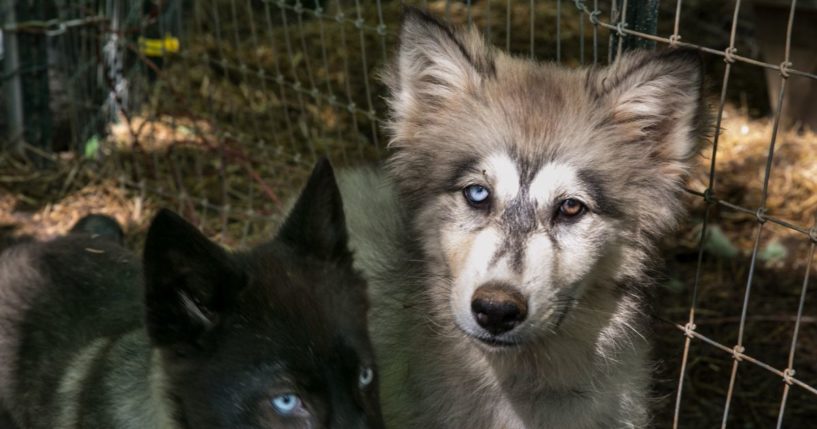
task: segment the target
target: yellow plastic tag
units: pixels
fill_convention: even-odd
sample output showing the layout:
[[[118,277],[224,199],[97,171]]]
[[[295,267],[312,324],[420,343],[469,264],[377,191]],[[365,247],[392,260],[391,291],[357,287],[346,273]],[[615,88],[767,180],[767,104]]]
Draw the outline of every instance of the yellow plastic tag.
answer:
[[[180,43],[178,38],[167,35],[162,39],[157,39],[140,37],[138,41],[139,49],[142,54],[149,57],[160,57],[169,54],[177,53],[180,48]]]

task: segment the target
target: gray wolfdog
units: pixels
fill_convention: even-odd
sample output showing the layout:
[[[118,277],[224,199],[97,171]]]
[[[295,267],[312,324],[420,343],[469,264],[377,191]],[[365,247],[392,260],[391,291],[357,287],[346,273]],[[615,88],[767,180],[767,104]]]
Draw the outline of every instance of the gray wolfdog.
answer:
[[[387,428],[641,428],[649,425],[649,345],[644,333],[642,295],[657,238],[672,228],[683,211],[679,199],[684,175],[706,132],[708,121],[701,94],[702,74],[699,55],[688,51],[640,52],[624,55],[610,66],[574,70],[513,57],[488,46],[477,31],[450,28],[423,13],[409,9],[404,19],[396,61],[385,77],[390,90],[391,138],[387,174],[360,170],[342,174],[340,179],[356,262],[370,282],[370,328],[381,373],[381,392]]]
[[[340,195],[329,163],[321,162],[275,239],[248,251],[229,253],[172,212],[160,211],[149,228],[142,264],[119,244],[122,230],[97,216],[83,219],[69,235],[47,242],[19,244],[0,253],[0,425],[29,429],[125,429],[382,428],[373,354],[367,333],[365,283],[352,266]]]

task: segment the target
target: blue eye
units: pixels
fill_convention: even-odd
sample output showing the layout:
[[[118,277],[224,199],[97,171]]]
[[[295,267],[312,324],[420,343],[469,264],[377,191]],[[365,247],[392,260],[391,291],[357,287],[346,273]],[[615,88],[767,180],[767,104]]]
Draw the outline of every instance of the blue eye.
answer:
[[[286,416],[290,416],[303,413],[303,403],[299,396],[292,393],[286,393],[280,395],[274,396],[271,401],[274,409],[279,415]]]
[[[472,206],[478,207],[483,205],[487,203],[490,196],[490,191],[486,187],[479,185],[470,185],[464,188],[463,192],[466,199]]]
[[[364,367],[361,371],[359,375],[359,384],[361,388],[365,388],[373,381],[374,377],[374,373],[373,369],[369,367]]]

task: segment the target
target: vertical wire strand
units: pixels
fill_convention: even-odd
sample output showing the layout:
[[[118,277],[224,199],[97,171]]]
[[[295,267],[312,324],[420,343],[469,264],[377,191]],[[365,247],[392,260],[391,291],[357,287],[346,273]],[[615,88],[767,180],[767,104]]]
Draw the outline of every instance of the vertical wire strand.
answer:
[[[239,22],[237,8],[235,2],[237,0],[231,0],[230,4],[232,21],[235,52],[241,52],[241,40],[239,30]],[[243,55],[237,55],[236,58],[238,64],[242,82],[249,87],[249,71]],[[254,136],[258,136],[262,134],[258,116],[252,113],[252,124],[254,132]],[[246,103],[252,103],[252,93],[250,92]],[[252,18],[250,15],[249,19],[251,22]]]
[[[760,204],[757,212],[758,222],[758,232],[753,250],[740,320],[736,350],[744,350],[743,341],[746,318],[758,248],[760,239],[760,233],[765,222],[764,218],[768,193],[768,185],[770,179],[781,114],[780,114],[786,90],[787,75],[781,68],[781,86],[775,114],[767,158]],[[733,395],[738,366],[740,360],[736,355],[733,364],[721,428],[726,429],[731,401]],[[792,22],[796,0],[793,0],[787,32],[787,43],[784,64],[789,62],[789,47]]]
[[[510,51],[511,43],[511,21],[512,13],[511,0],[507,0],[506,5],[506,22],[505,35],[506,33],[505,47],[506,51]]]
[[[746,285],[739,324],[739,330],[737,342],[733,349],[733,359],[729,382],[721,426],[722,429],[726,429],[728,420],[732,398],[734,394],[736,380],[739,363],[743,360],[740,356],[745,350],[743,343],[745,324],[749,300],[753,283],[752,282],[757,261],[757,255],[762,234],[764,224],[759,217],[751,256]]]
[[[377,32],[381,50],[381,60],[384,65],[388,63],[388,55],[386,49],[386,37],[388,29],[386,25],[383,16],[382,0],[376,0],[376,4],[378,19],[378,23]]]
[[[256,72],[257,78],[261,86],[262,94],[262,99],[266,101],[267,93],[268,95],[267,75],[261,59],[261,51],[259,43],[258,32],[256,28],[255,20],[251,2],[245,2],[245,11],[249,22],[251,43],[256,55],[256,64],[257,68]],[[251,226],[252,219],[254,216],[254,183],[250,180],[248,192],[246,211],[240,244],[244,245]],[[266,153],[268,148],[264,135],[255,136],[255,145],[259,153]],[[276,131],[272,131],[268,133],[271,135],[272,147],[281,147]],[[272,109],[267,109],[267,116],[270,124],[275,124],[275,119]],[[274,170],[272,174],[276,174]]]
[[[561,28],[562,2],[562,0],[557,0],[556,5],[557,10],[556,13],[556,59],[557,63],[561,63],[561,51],[562,47]]]
[[[530,0],[529,6],[530,10],[529,19],[529,54],[532,59],[535,57],[535,0]]]
[[[585,25],[584,20],[581,15],[583,6],[580,0],[577,5],[579,12],[579,53],[580,65],[585,65]]]
[[[493,25],[494,23],[493,14],[491,8],[491,2],[485,2],[485,7],[484,12],[482,15],[483,25],[482,29],[484,33],[487,40],[492,43],[496,43]]]
[[[593,24],[593,64],[595,67],[598,63],[598,27],[599,27],[598,18],[600,12],[598,8],[598,0],[593,0],[593,9],[591,17],[594,17]]]
[[[250,38],[256,57],[256,68],[255,72],[258,80],[261,86],[261,90],[265,99],[268,92],[267,73],[262,64],[261,51],[258,34],[254,18],[254,13],[251,2],[244,2],[246,7],[245,12],[248,19],[250,30]],[[256,142],[259,150],[263,150],[265,145],[265,139],[264,135],[256,135]],[[278,139],[276,132],[269,132],[273,147],[279,147],[281,144]],[[275,124],[275,119],[272,109],[267,109],[267,116],[270,124]]]
[[[206,22],[206,13],[207,9],[203,2],[196,2],[194,8],[194,30],[197,35],[205,34],[203,21]],[[203,173],[204,169],[203,163],[204,163],[203,157],[194,157],[193,166],[194,173],[197,178],[199,183],[204,183]],[[213,110],[212,95],[212,91],[208,91],[206,95],[207,103],[206,114],[209,121],[214,122],[216,119]],[[211,57],[205,52],[199,60],[209,68],[211,65]],[[189,201],[190,214],[196,215],[196,206],[195,201]],[[200,137],[205,134],[199,133]],[[196,60],[191,58],[191,62]]]
[[[364,86],[368,111],[367,109],[366,115],[369,119],[372,142],[376,151],[379,151],[379,142],[377,132],[376,111],[375,113],[372,97],[371,85],[369,79],[368,62],[364,26],[365,22],[361,12],[360,0],[355,0],[356,13],[357,17],[355,25],[358,29],[361,55],[362,75]],[[357,114],[353,112],[352,115]]]
[[[704,248],[712,204],[715,188],[716,162],[719,141],[722,133],[721,128],[732,63],[726,59],[718,110],[714,127],[715,133],[712,146],[708,182],[704,198],[707,205],[705,210],[699,242],[696,269],[693,284],[688,320],[686,325],[688,332],[685,338],[673,420],[673,429],[678,429],[680,421],[680,411],[689,353],[692,338],[688,331],[695,329],[695,320],[698,303]],[[737,0],[733,15],[729,46],[725,51],[734,52],[735,39],[741,0]],[[680,7],[676,7],[676,13],[680,13]],[[679,17],[675,16],[678,21]]]
[[[682,0],[677,0],[676,5],[673,28],[673,33],[670,39],[672,44],[672,41],[676,42],[680,41],[681,37],[679,33],[680,27],[680,20],[682,4]]]
[[[346,55],[342,55],[343,59],[345,90],[347,110],[353,123],[353,129],[355,132],[359,129],[356,111],[355,112],[356,107],[352,97],[349,62],[349,49],[347,39],[346,29],[343,21],[345,18],[340,0],[336,0],[337,10],[338,8],[337,14],[335,18],[340,32],[341,50]],[[358,153],[362,158],[362,145],[358,144]]]
[[[797,343],[808,286],[811,266],[814,258],[815,248],[815,242],[812,242],[809,249],[806,269],[800,296],[793,334],[787,361],[787,367],[783,374],[789,377],[793,376],[795,372],[794,367],[794,361]],[[791,387],[791,381],[784,378],[784,388],[778,413],[776,428],[778,429],[782,428],[782,424],[789,391]],[[817,231],[817,225],[815,225],[814,230]]]
[[[292,46],[290,30],[290,26],[288,22],[287,11],[284,4],[279,5],[282,22],[285,46],[289,61],[292,77],[294,79],[293,88],[298,103],[299,111],[299,126],[301,122],[302,117],[307,111],[302,90],[303,86],[299,77],[298,68],[295,61],[296,57]],[[300,145],[297,140],[293,142],[294,147],[293,160],[297,162],[301,161],[301,152],[299,149]],[[306,139],[308,148],[312,159],[316,159],[317,155],[308,135],[301,136]]]
[[[335,115],[340,116],[339,109],[337,105],[337,97],[332,86],[331,77],[331,71],[328,59],[326,37],[326,27],[324,23],[324,11],[320,4],[320,0],[314,0],[315,13],[318,21],[319,31],[319,35],[323,73],[325,77],[323,83],[326,89],[327,107],[331,109]],[[341,144],[341,156],[345,162],[347,158],[347,144]],[[336,126],[336,139],[340,142],[344,141],[341,131],[341,127]],[[327,156],[332,160],[332,154],[327,150]]]
[[[218,173],[220,178],[221,190],[221,197],[220,202],[222,206],[229,204],[229,187],[227,169],[228,160],[227,153],[227,140],[222,132],[218,132],[218,138],[219,158]],[[228,74],[229,65],[224,52],[224,44],[221,32],[221,20],[219,14],[217,2],[213,1],[213,10],[215,22],[216,35],[216,39],[218,47],[219,59],[219,63],[224,71]],[[233,110],[235,106],[230,106]]]
[[[614,48],[615,34],[611,29],[608,36],[608,64],[612,64],[613,58]],[[612,0],[611,3],[610,19],[611,23],[616,22],[620,20],[618,6],[618,0]]]
[[[272,52],[272,58],[275,75],[275,81],[278,86],[284,118],[286,125],[286,130],[290,143],[290,147],[293,152],[297,150],[293,126],[289,109],[289,102],[286,93],[285,78],[281,64],[278,58],[282,52],[278,46],[273,28],[272,15],[269,0],[264,2],[264,11],[267,30],[267,39]]]
[[[626,19],[627,12],[628,0],[623,0],[622,6],[618,22],[618,27],[622,29],[626,28],[627,24]],[[624,37],[626,37],[624,33],[617,32],[617,49],[616,58],[618,58],[622,55],[623,49],[623,45]]]
[[[303,16],[306,11],[303,4],[300,0],[296,0],[295,8],[297,19],[297,25],[301,48],[302,56],[309,84],[309,94],[319,111],[323,104],[316,82],[314,75],[312,61],[307,42],[304,27]],[[303,128],[312,159],[313,161],[317,161],[317,150],[315,146],[314,138],[308,130],[308,125],[305,124]],[[325,134],[323,121],[317,119],[319,131],[321,135]],[[308,113],[308,110],[304,110],[301,114],[305,117]]]
[[[781,64],[781,90],[776,112],[775,123],[775,128],[770,146],[769,162],[767,162],[767,174],[771,169],[771,161],[774,145],[774,139],[777,132],[777,128],[783,105],[784,98],[783,94],[788,77],[786,69],[791,66],[790,59],[791,37],[796,6],[796,0],[792,0],[788,20],[786,34],[786,42],[784,54],[784,60]],[[794,360],[799,331],[809,278],[811,264],[813,259],[815,243],[813,241],[810,246],[806,270],[800,297],[793,335],[787,361],[787,367],[784,372],[788,378],[794,374]],[[781,429],[791,383],[786,377],[776,425],[777,429]],[[764,192],[763,197],[765,201],[769,179],[768,175],[764,179]],[[817,225],[815,225],[812,231],[817,231]]]

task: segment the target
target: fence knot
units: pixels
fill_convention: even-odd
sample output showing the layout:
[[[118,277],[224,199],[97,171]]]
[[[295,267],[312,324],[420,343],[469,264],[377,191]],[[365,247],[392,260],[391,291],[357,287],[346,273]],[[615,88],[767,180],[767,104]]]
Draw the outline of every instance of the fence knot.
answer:
[[[814,225],[809,231],[809,237],[813,243],[817,244],[817,225]]]
[[[296,1],[296,2],[294,5],[294,9],[293,9],[296,14],[302,14],[304,10],[303,6],[300,1]]]
[[[364,20],[363,18],[359,18],[354,21],[355,28],[362,29],[364,26]]]
[[[681,39],[681,35],[677,34],[674,34],[669,37],[669,43],[671,47],[676,47],[678,43]]]
[[[730,64],[734,63],[735,61],[734,55],[737,51],[737,49],[733,47],[729,47],[724,50],[724,61]]]
[[[627,26],[627,22],[621,21],[616,24],[616,32],[619,37],[625,37],[626,35],[624,31],[624,30]]]
[[[350,102],[347,106],[347,110],[351,113],[355,113],[356,107],[356,103],[352,102]]]
[[[383,24],[379,24],[377,27],[377,31],[378,35],[385,36],[387,33],[387,29],[385,25]]]
[[[767,210],[764,208],[758,208],[756,211],[755,215],[757,219],[757,221],[761,224],[765,223],[767,221],[766,212]]]
[[[796,372],[793,368],[788,368],[783,371],[783,379],[785,383],[789,385],[793,384],[793,378]]]
[[[339,12],[339,13],[335,15],[335,18],[336,22],[341,23],[343,23],[345,16],[342,12]]]
[[[577,9],[579,10],[583,10],[584,8],[584,0],[574,0],[574,4]]]
[[[742,355],[745,350],[745,348],[744,347],[740,345],[736,345],[732,350],[733,357],[735,360],[739,362],[743,360]]]
[[[600,23],[599,16],[601,15],[601,11],[599,10],[594,10],[590,13],[589,17],[589,21],[595,26],[598,26]]]
[[[780,67],[780,73],[782,77],[787,78],[789,77],[789,69],[791,68],[792,64],[792,63],[788,61],[784,61],[780,64],[779,69]]]
[[[696,327],[695,323],[689,322],[684,326],[684,335],[687,337],[692,338]]]
[[[61,35],[65,33],[67,29],[67,25],[63,22],[51,24],[45,29],[45,35],[51,37]]]
[[[704,190],[703,195],[704,200],[707,205],[711,205],[716,203],[717,202],[715,197],[714,196],[714,192],[712,188],[708,188]]]

